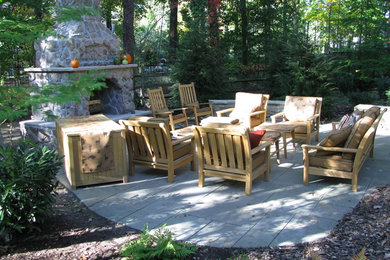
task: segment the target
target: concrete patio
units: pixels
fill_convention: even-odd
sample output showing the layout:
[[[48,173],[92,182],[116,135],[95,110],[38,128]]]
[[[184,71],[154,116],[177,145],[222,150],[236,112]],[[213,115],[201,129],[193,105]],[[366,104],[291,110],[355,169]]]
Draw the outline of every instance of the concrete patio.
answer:
[[[310,185],[304,186],[302,180],[302,151],[299,146],[295,153],[289,145],[287,160],[283,158],[279,166],[273,157],[270,181],[264,182],[261,178],[254,182],[251,196],[246,196],[244,192],[244,183],[223,180],[218,178],[206,177],[204,188],[198,188],[197,171],[191,171],[189,165],[177,169],[174,183],[167,183],[167,172],[136,166],[136,175],[129,178],[129,183],[120,183],[81,188],[72,191],[91,209],[106,218],[142,230],[147,222],[150,230],[167,223],[167,228],[176,234],[176,238],[201,245],[220,247],[253,247],[287,245],[296,243],[313,241],[325,237],[345,214],[351,212],[365,194],[372,192],[375,187],[390,183],[390,140],[388,130],[379,126],[376,138],[374,158],[368,158],[360,173],[358,192],[351,192],[351,180],[310,176]],[[331,125],[321,125],[321,140],[331,129]],[[63,172],[58,177],[63,184],[70,187]]]

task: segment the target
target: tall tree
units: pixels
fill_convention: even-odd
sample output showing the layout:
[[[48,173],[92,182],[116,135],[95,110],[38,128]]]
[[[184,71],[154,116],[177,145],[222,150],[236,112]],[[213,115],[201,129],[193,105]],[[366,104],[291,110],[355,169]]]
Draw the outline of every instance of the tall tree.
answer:
[[[178,37],[178,32],[177,28],[178,22],[178,7],[179,3],[178,0],[170,0],[170,12],[169,33],[169,59],[171,64],[175,63],[176,56],[176,52]]]
[[[249,54],[248,47],[248,20],[247,13],[246,0],[240,0],[240,5],[241,21],[241,26],[242,46],[242,64],[244,65],[248,65],[248,58]]]
[[[125,53],[129,53],[133,58],[134,60],[134,0],[123,0],[122,5],[123,3],[123,49]]]

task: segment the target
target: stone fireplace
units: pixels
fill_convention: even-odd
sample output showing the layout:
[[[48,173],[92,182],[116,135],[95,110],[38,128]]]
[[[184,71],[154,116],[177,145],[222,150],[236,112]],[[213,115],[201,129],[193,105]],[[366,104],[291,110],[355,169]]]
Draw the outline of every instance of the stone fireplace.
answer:
[[[92,99],[98,98],[102,108],[101,112],[107,115],[127,115],[135,113],[133,71],[137,66],[136,64],[114,65],[114,58],[120,55],[120,39],[104,25],[100,16],[88,16],[84,15],[81,20],[75,20],[58,23],[54,27],[55,36],[51,35],[36,42],[34,47],[36,52],[35,59],[35,68],[25,69],[32,85],[40,87],[49,83],[62,84],[67,85],[70,79],[78,74],[95,72],[105,74],[108,88],[99,91]],[[32,120],[21,122],[22,134],[33,138],[38,142],[51,143],[55,137],[52,132],[55,127],[54,121],[47,117],[47,111],[60,118],[90,115],[90,97],[83,97],[80,103],[73,102],[66,104],[46,104],[32,111]],[[100,0],[57,0],[56,4],[60,7],[77,8],[88,5],[98,9]],[[71,68],[70,61],[77,58],[80,62],[80,68]]]

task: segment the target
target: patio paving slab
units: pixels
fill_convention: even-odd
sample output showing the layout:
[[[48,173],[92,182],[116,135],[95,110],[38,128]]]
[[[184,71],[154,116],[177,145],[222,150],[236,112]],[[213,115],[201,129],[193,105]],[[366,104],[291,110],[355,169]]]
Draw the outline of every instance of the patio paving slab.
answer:
[[[191,171],[189,165],[183,166],[175,171],[175,181],[171,183],[167,182],[167,173],[163,171],[137,166],[135,176],[129,176],[129,183],[117,183],[73,189],[74,194],[93,211],[111,220],[142,230],[147,223],[151,231],[166,224],[168,229],[175,233],[175,238],[202,245],[221,247],[253,247],[287,245],[302,242],[312,241],[325,237],[345,214],[351,212],[365,194],[369,193],[376,187],[390,183],[390,132],[377,130],[374,158],[368,158],[359,175],[358,193],[351,192],[351,180],[310,176],[310,185],[304,186],[302,180],[302,150],[299,145],[296,152],[289,146],[287,159],[281,157],[281,164],[276,164],[276,159],[272,158],[271,176],[269,181],[265,181],[261,178],[254,182],[251,196],[245,196],[243,183],[225,180],[214,177],[206,177],[204,188],[198,187],[198,171]],[[321,126],[320,140],[331,130],[330,124]],[[57,178],[66,186],[70,187],[62,171]]]

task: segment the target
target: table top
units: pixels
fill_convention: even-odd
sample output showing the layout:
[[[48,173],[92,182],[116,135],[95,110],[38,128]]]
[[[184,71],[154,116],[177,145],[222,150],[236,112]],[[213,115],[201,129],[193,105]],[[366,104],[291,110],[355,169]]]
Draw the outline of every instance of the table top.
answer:
[[[78,117],[66,118],[60,118],[55,120],[57,125],[63,132],[70,133],[74,132],[75,133],[87,131],[93,132],[94,131],[104,131],[111,130],[109,131],[120,130],[124,130],[124,127],[121,126],[101,113],[96,115],[82,116]]]
[[[242,123],[237,119],[229,117],[208,117],[204,119],[202,119],[200,125],[203,126],[209,126],[209,124],[218,125],[216,124],[223,125],[239,125]],[[219,126],[215,126],[217,127]]]
[[[300,126],[291,124],[275,123],[277,124],[269,123],[264,123],[260,125],[255,127],[256,130],[265,130],[281,132],[291,132],[297,128],[298,127]]]

